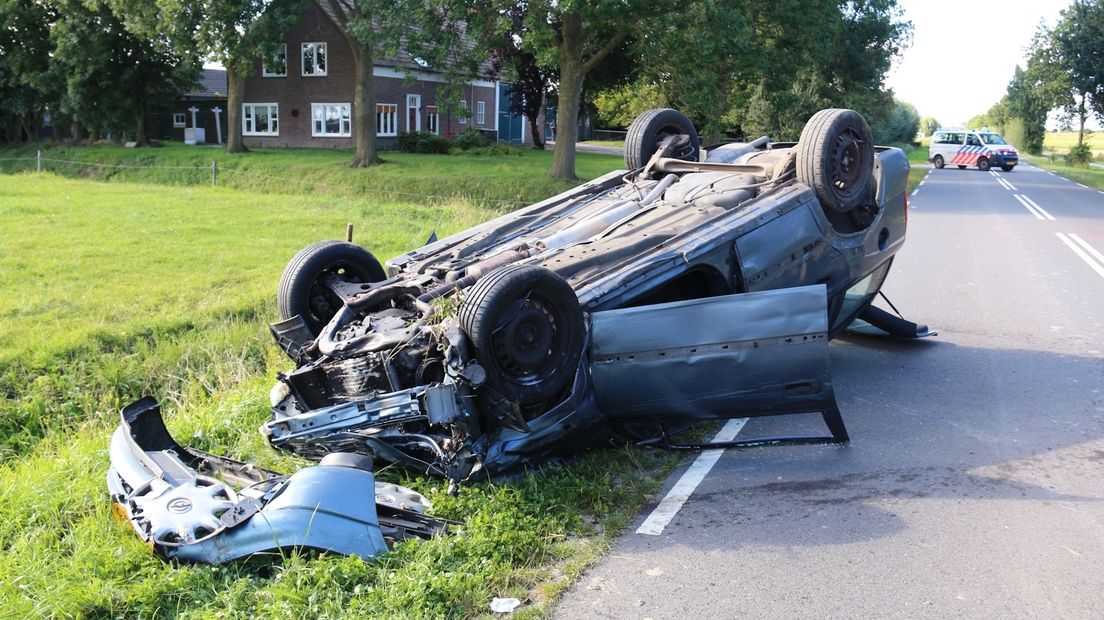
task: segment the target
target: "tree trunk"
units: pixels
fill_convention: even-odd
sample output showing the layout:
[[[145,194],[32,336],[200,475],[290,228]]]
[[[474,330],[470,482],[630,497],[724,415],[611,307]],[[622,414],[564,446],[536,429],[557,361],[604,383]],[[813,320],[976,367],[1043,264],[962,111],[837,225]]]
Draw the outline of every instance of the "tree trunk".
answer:
[[[139,104],[135,112],[135,141],[139,146],[146,145],[148,141],[146,132],[144,115],[143,111],[144,105]]]
[[[556,120],[554,135],[555,148],[550,176],[567,181],[575,180],[575,153],[578,134],[578,114],[581,93],[585,76],[585,70],[583,66],[583,40],[582,17],[578,12],[563,13],[561,26],[560,59],[560,78]]]
[[[228,89],[227,96],[227,125],[226,130],[227,134],[226,153],[244,153],[248,151],[243,142],[242,129],[242,104],[244,93],[244,75],[232,68],[232,62],[226,65]]]
[[[21,115],[20,120],[21,128],[25,136],[25,142],[33,142],[37,140],[37,136],[35,134],[33,118],[31,113]]]
[[[527,118],[529,122],[531,134],[533,139],[533,148],[539,150],[545,150],[544,134],[543,129],[540,125],[540,115],[528,115]]]
[[[355,78],[353,104],[353,132],[356,151],[354,157],[349,163],[349,167],[360,168],[381,164],[376,147],[376,117],[372,108],[374,98],[373,93],[372,67],[373,63],[372,49],[368,46],[348,35],[350,45],[353,50]]]
[[[1081,95],[1078,107],[1079,133],[1078,134],[1078,149],[1082,148],[1084,141],[1084,134],[1087,115],[1086,103],[1087,93],[1082,92]]]

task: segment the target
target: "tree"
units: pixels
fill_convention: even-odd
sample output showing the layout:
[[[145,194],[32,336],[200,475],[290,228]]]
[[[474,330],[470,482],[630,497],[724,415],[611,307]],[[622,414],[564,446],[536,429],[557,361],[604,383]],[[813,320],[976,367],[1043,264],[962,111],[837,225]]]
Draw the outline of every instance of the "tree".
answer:
[[[905,143],[914,142],[919,131],[920,117],[915,107],[909,103],[894,99],[894,108],[886,121],[873,127],[875,140],[882,144]]]
[[[930,116],[920,118],[919,129],[920,136],[929,137],[941,126],[938,120]]]
[[[80,0],[58,0],[58,19],[51,29],[53,48],[50,58],[52,75],[65,78],[65,91],[61,101],[61,110],[97,134],[110,133],[117,142],[128,133],[139,143],[145,143],[145,112],[148,105],[167,105],[198,78],[200,66],[197,58],[181,55],[167,38],[159,35],[142,36],[128,28],[123,17],[106,4],[85,3]]]
[[[492,69],[498,75],[506,74],[511,78],[513,86],[510,92],[508,109],[512,114],[524,114],[529,122],[535,149],[541,150],[545,148],[543,131],[538,122],[544,107],[546,97],[550,94],[555,72],[551,69],[541,65],[533,51],[520,45],[525,28],[526,5],[518,3],[503,8],[503,20],[480,20],[476,27],[485,29],[478,34],[492,59]]]
[[[49,104],[57,101],[61,91],[61,84],[49,78],[50,57],[52,49],[49,33],[52,25],[57,18],[57,8],[52,3],[29,0],[10,0],[0,4],[0,126],[4,131],[5,141],[33,140],[37,138],[37,127]],[[9,119],[14,121],[14,130],[8,135]]]
[[[1056,94],[1065,113],[1078,121],[1078,150],[1087,150],[1084,146],[1085,123],[1091,112],[1104,121],[1104,5],[1098,0],[1076,0],[1071,6],[1061,12],[1061,17],[1053,31],[1041,37],[1042,41],[1035,51],[1041,70],[1046,72],[1045,79],[1061,92]]]
[[[627,128],[638,115],[650,109],[671,106],[666,97],[661,91],[659,86],[649,81],[642,80],[634,83],[616,86],[599,92],[594,101],[597,112],[598,121],[603,128]]]
[[[157,0],[157,13],[151,14],[147,10],[150,4],[116,0],[124,5],[133,22],[141,25],[144,30],[165,32],[178,48],[192,50],[223,65],[227,73],[227,153],[241,153],[247,150],[243,143],[241,118],[245,79],[253,73],[258,58],[273,59],[285,33],[291,30],[300,16],[305,0]]]
[[[371,109],[373,98],[372,69],[376,55],[393,56],[402,52],[426,67],[431,67],[446,79],[446,83],[438,88],[438,100],[453,100],[461,80],[469,79],[477,74],[475,58],[463,17],[468,5],[461,1],[438,0],[315,0],[316,4],[334,20],[350,47],[354,58],[353,137],[356,151],[349,165],[353,167],[366,167],[382,163],[377,154],[375,117]]]

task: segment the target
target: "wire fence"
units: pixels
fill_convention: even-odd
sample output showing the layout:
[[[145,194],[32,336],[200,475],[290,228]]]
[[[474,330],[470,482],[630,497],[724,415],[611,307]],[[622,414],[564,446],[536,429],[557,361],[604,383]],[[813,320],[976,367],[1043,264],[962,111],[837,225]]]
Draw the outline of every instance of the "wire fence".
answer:
[[[379,197],[425,202],[439,202],[462,201],[477,204],[493,205],[500,209],[516,208],[530,203],[521,199],[507,199],[459,194],[435,194],[414,192],[383,187],[354,186],[323,182],[300,178],[279,176],[231,167],[219,167],[217,161],[212,160],[209,166],[197,166],[150,164],[118,164],[81,160],[74,160],[46,157],[39,150],[34,157],[10,157],[0,158],[0,162],[27,162],[27,169],[20,171],[50,172],[64,176],[87,176],[88,171],[125,170],[160,170],[185,171],[195,176],[184,179],[174,178],[173,182],[186,181],[180,184],[222,186],[239,189],[259,189],[254,185],[246,185],[244,181],[252,180],[275,184],[285,192],[290,184],[297,184],[304,192],[333,194],[342,196]],[[243,182],[234,183],[234,177]]]

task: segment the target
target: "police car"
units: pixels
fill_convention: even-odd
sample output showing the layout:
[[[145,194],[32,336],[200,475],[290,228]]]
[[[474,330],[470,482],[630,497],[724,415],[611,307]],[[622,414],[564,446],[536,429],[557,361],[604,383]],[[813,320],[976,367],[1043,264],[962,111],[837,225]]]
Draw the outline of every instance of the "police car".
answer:
[[[998,166],[1005,171],[1011,171],[1018,163],[1018,151],[1010,145],[997,133],[987,130],[940,129],[933,134],[929,149],[929,160],[936,168],[941,169],[946,165],[957,165],[961,170],[973,165],[984,172],[994,166]]]

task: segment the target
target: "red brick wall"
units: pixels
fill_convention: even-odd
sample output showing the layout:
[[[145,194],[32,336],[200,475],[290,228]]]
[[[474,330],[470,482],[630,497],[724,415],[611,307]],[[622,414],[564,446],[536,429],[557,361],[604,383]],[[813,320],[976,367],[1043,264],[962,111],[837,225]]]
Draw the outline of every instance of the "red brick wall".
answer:
[[[353,146],[351,138],[327,137],[311,137],[311,103],[352,103],[354,88],[354,67],[351,49],[338,29],[313,3],[308,3],[296,28],[286,37],[287,51],[287,77],[263,77],[260,60],[255,65],[253,75],[245,80],[244,103],[278,103],[278,136],[243,136],[246,146],[288,146],[293,147],[348,148]],[[495,87],[466,85],[462,97],[468,100],[471,117],[466,124],[460,124],[454,110],[451,114],[444,104],[436,101],[438,83],[418,80],[409,82],[401,78],[374,77],[374,103],[389,103],[398,105],[398,132],[407,131],[406,94],[421,95],[421,129],[426,130],[426,106],[439,105],[441,134],[455,134],[468,127],[493,131],[497,115]],[[301,43],[324,41],[327,45],[327,76],[302,76]],[[476,123],[476,101],[484,101],[486,108],[485,122],[481,125]],[[379,137],[378,143],[383,149],[394,145],[394,137]]]

